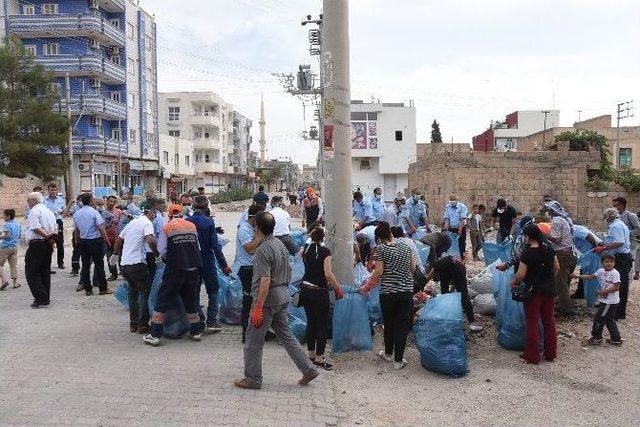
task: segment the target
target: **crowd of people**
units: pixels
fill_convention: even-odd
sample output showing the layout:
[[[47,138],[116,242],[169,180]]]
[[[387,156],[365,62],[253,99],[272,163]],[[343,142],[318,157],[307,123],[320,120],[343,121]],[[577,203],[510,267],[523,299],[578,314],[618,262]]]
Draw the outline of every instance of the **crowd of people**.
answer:
[[[439,215],[430,215],[425,198],[415,189],[407,199],[399,193],[390,206],[385,204],[379,187],[367,198],[359,189],[353,193],[354,264],[363,263],[372,274],[358,290],[364,296],[379,286],[384,345],[378,356],[400,370],[407,365],[404,353],[415,309],[436,293],[432,279],[439,282],[441,292],[460,291],[462,307],[472,332],[481,331],[469,297],[465,264],[467,235],[471,243],[471,256],[478,261],[486,233],[497,230],[497,244],[510,244],[510,257],[495,266],[499,270],[515,269],[511,285],[516,296],[523,300],[527,326],[526,347],[522,357],[528,364],[541,361],[538,324],[542,322],[545,359],[556,359],[556,316],[576,316],[573,300],[584,296],[583,280],[600,280],[599,304],[588,345],[600,345],[604,326],[608,327],[611,345],[623,343],[616,321],[626,317],[629,283],[635,258],[636,279],[640,268],[636,243],[640,234],[639,217],[626,209],[626,199],[617,197],[603,215],[608,231],[603,237],[576,223],[556,200],[544,200],[538,213],[525,214],[501,198],[488,216],[484,204],[473,205],[471,210],[453,193]],[[65,269],[63,217],[73,217],[71,273],[80,277],[76,290],[90,296],[96,286],[100,296],[112,293],[107,283],[121,276],[129,283],[129,331],[141,334],[144,342],[155,347],[162,342],[163,328],[172,301],[181,298],[189,324],[187,337],[200,342],[204,332],[214,333],[223,330],[218,317],[218,269],[228,276],[232,270],[222,251],[218,235],[225,232],[217,226],[203,188],[171,197],[171,205],[150,191],[138,205],[129,194],[102,199],[85,192],[67,205],[52,182],[45,191],[37,186],[28,196],[24,234],[15,220],[15,210],[4,210],[5,226],[0,238],[0,268],[8,261],[14,289],[18,287],[17,250],[21,234],[28,247],[25,257],[25,277],[33,296],[32,308],[47,307],[51,301],[52,258],[55,249],[57,270]],[[242,288],[242,334],[245,368],[244,377],[235,381],[237,387],[258,389],[262,383],[262,349],[269,332],[276,336],[303,375],[299,384],[306,385],[318,375],[318,369],[332,370],[332,365],[325,356],[331,312],[331,290],[339,300],[344,294],[332,270],[331,250],[324,246],[323,203],[313,187],[284,197],[270,196],[260,187],[251,206],[240,215],[236,237],[235,265]],[[290,330],[288,320],[290,269],[289,256],[301,255],[305,269],[297,304],[305,309],[307,355]],[[290,207],[299,205],[310,238],[299,253],[292,239]],[[602,254],[602,269],[592,274],[575,274],[577,254],[588,251]],[[153,310],[148,304],[152,281],[161,262],[165,268]],[[431,248],[427,262],[420,261],[416,240]],[[208,297],[206,313],[200,309],[200,291],[203,284]],[[570,293],[571,278],[581,280],[575,294]],[[2,268],[2,291],[10,284]],[[105,258],[110,276],[105,275]],[[438,217],[438,225],[428,222]]]

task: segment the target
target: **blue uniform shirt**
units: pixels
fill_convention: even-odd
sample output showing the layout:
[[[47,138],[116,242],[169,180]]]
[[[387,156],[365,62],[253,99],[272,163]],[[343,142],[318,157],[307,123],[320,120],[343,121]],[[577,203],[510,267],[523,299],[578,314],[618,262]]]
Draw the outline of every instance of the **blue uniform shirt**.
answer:
[[[613,253],[631,253],[630,237],[630,233],[628,227],[619,219],[615,219],[609,226],[607,238],[607,244],[616,243],[623,243],[623,246],[617,248],[612,250]]]
[[[19,238],[21,233],[21,229],[19,224],[18,224],[13,220],[9,220],[4,225],[4,231],[9,233],[8,234],[7,238],[0,240],[0,248],[4,249],[5,248],[17,248]]]
[[[464,219],[468,216],[468,212],[466,207],[462,202],[457,202],[455,207],[450,203],[446,204],[443,216],[443,220],[449,219],[449,227],[455,228],[459,227]]]
[[[404,211],[401,213],[402,217],[411,221],[414,225],[418,227],[426,225],[424,218],[427,216],[426,205],[420,200],[415,201],[411,198],[407,200]]]
[[[364,199],[360,202],[353,200],[353,213],[356,221],[366,224],[376,221],[376,217],[374,215],[372,206],[371,201],[367,199]]]
[[[215,274],[215,266],[214,255],[221,269],[227,268],[227,262],[222,251],[221,245],[218,240],[215,223],[213,219],[205,215],[201,212],[195,211],[193,215],[185,220],[193,223],[196,227],[199,241],[203,268],[212,267]]]
[[[56,220],[62,220],[62,213],[67,205],[64,200],[61,196],[57,196],[53,199],[49,198],[50,197],[45,197],[43,202],[46,207],[54,213]]]
[[[75,227],[79,230],[80,238],[83,239],[96,239],[102,237],[98,230],[98,226],[102,225],[104,222],[103,218],[97,210],[90,206],[82,206],[73,216]]]
[[[588,241],[587,236],[592,235],[597,243],[601,243],[601,239],[600,239],[586,227],[581,225],[573,225],[573,239],[574,245],[579,252],[583,253],[587,252],[593,248],[593,244]]]
[[[245,250],[244,245],[250,243],[253,239],[255,235],[255,230],[248,221],[243,221],[240,225],[238,229],[236,243],[236,262],[241,266],[253,266],[253,255],[250,254]]]
[[[372,211],[376,221],[382,221],[384,217],[386,210],[386,206],[384,202],[381,198],[379,199],[374,196],[371,199]]]

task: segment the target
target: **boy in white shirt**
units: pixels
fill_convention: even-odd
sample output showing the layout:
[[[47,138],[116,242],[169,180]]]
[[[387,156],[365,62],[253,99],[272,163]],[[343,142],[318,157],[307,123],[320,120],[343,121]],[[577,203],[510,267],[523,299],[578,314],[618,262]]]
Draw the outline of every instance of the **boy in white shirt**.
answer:
[[[618,346],[622,344],[622,340],[620,334],[615,318],[617,308],[620,301],[619,293],[620,285],[620,274],[615,268],[615,257],[611,255],[604,255],[602,258],[602,267],[591,275],[572,275],[573,277],[585,280],[593,280],[598,279],[600,283],[600,289],[598,293],[600,305],[594,317],[592,332],[592,336],[585,344],[594,346],[599,345],[603,342],[602,333],[605,325],[610,333],[610,339],[606,339],[608,343]]]

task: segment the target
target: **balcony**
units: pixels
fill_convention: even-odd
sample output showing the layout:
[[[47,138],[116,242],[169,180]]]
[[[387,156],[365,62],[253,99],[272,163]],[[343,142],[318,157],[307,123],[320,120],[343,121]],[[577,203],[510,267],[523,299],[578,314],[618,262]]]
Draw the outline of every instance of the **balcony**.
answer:
[[[210,139],[202,138],[197,138],[193,140],[194,142],[194,150],[215,150],[220,149],[220,141],[215,139],[209,138]]]
[[[122,156],[127,155],[127,144],[124,140],[120,142],[111,138],[95,136],[90,137],[74,136],[72,140],[73,142],[74,154],[80,154],[87,153],[94,154],[101,153],[115,155],[121,154]],[[119,154],[119,149],[121,150]]]
[[[126,104],[117,102],[105,97],[98,95],[86,95],[80,98],[78,97],[71,98],[71,110],[72,114],[77,115],[81,113],[84,114],[94,115],[102,117],[107,120],[126,120],[127,116],[127,109]],[[66,103],[63,98],[61,104],[64,111],[66,108]]]
[[[108,59],[95,55],[85,54],[87,55],[60,55],[44,56],[36,58],[35,62],[51,70],[57,75],[62,76],[68,73],[72,76],[90,76],[99,78],[103,81],[110,84],[121,84],[126,82],[126,72],[124,68],[115,64]]]
[[[26,38],[51,37],[87,37],[95,39],[105,46],[110,46],[125,47],[125,35],[122,30],[112,25],[108,20],[92,14],[61,14],[59,15],[14,15],[9,17],[9,32],[19,37]]]
[[[220,124],[220,120],[219,116],[215,115],[193,115],[191,118],[192,125],[197,126],[206,126],[219,128]]]
[[[125,0],[100,0],[100,7],[108,12],[113,13],[119,13],[125,11]]]
[[[195,172],[198,173],[210,174],[215,173],[221,173],[223,172],[223,168],[221,164],[219,163],[214,163],[210,162],[208,163],[202,162],[200,162],[195,164]]]

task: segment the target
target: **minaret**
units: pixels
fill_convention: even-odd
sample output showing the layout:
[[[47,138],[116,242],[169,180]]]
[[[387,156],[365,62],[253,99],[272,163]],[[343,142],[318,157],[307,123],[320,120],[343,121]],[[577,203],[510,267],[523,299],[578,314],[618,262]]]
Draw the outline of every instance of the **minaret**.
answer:
[[[261,114],[259,123],[260,127],[260,138],[259,142],[260,148],[260,163],[263,164],[265,163],[265,150],[266,146],[265,131],[265,127],[266,123],[265,120],[264,103],[263,94],[261,94]]]

